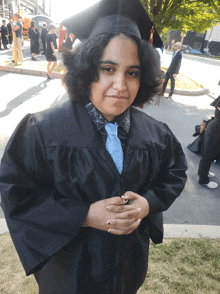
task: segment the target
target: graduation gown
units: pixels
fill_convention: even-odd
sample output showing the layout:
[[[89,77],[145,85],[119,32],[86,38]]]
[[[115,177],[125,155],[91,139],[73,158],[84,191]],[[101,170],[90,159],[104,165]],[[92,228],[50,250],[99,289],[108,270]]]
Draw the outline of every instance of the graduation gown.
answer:
[[[191,151],[195,153],[201,154],[203,156],[212,160],[216,160],[218,163],[220,160],[220,113],[216,108],[215,113],[215,117],[212,117],[210,120],[206,121],[202,121],[206,123],[206,127],[204,132],[200,135],[200,125],[195,126],[195,131],[196,131],[193,135],[194,137],[198,136],[192,143],[187,146],[187,148]]]
[[[30,27],[28,33],[30,40],[30,47],[31,53],[39,54],[40,53],[39,44],[39,36],[40,36],[39,32],[37,28],[34,31],[34,29]]]
[[[2,205],[11,236],[19,256],[27,275],[34,273],[40,286],[40,294],[120,294],[134,294],[142,284],[146,276],[148,260],[149,230],[151,235],[155,233],[155,228],[162,225],[161,212],[168,209],[184,188],[186,180],[186,160],[180,144],[166,125],[165,125],[131,106],[131,122],[128,145],[124,156],[123,173],[119,173],[110,155],[103,144],[97,137],[97,132],[85,108],[74,102],[68,101],[62,105],[39,113],[26,115],[16,129],[9,141],[2,160],[0,175],[0,181],[2,197]],[[149,216],[143,219],[138,229],[128,235],[118,236],[92,228],[86,228],[82,227],[91,204],[99,200],[121,195],[127,191],[132,191],[140,194],[148,200],[150,208]],[[161,233],[156,242],[163,242]]]
[[[196,125],[195,128],[195,134],[194,132],[193,137],[197,137],[192,143],[187,146],[187,147],[191,152],[198,153],[198,154],[201,153],[201,149],[204,136],[204,132],[200,134],[200,127],[201,127],[200,125]],[[210,122],[215,118],[213,117],[211,117],[211,119],[207,121],[205,120],[203,120],[203,123],[205,123],[207,128],[207,126],[209,123]]]
[[[219,159],[220,155],[220,112],[217,108],[215,111],[215,116],[213,120],[209,123],[205,130],[205,132],[201,150],[201,153],[203,157],[214,160],[217,159]]]
[[[8,31],[7,26],[3,25],[2,24],[1,29],[2,43],[5,47],[8,43],[8,37],[7,39]]]

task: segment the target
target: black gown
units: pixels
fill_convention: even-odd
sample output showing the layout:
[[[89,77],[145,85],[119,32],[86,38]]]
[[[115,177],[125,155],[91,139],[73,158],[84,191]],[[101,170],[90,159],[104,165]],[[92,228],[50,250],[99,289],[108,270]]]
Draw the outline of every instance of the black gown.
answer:
[[[220,156],[220,111],[216,108],[215,112],[215,116],[213,120],[210,122],[205,130],[205,132],[201,150],[201,153],[203,157],[209,158],[213,160],[218,159]]]
[[[1,27],[1,31],[2,43],[5,49],[6,45],[7,47],[8,41],[8,37],[7,39],[8,31],[7,26],[3,25]]]
[[[40,34],[37,28],[34,30],[33,28],[29,28],[28,34],[30,39],[30,47],[31,53],[39,54],[40,53],[39,44],[39,38]]]
[[[191,151],[195,153],[201,154],[203,157],[208,158],[211,160],[216,160],[218,164],[219,162],[220,164],[220,111],[216,109],[215,112],[215,116],[211,118],[211,119],[207,121],[202,121],[206,123],[206,127],[204,132],[200,135],[200,124],[195,127],[196,132],[192,135],[195,137],[198,136],[192,143],[187,146],[187,148]]]
[[[165,125],[131,106],[131,122],[128,145],[124,158],[123,173],[119,173],[110,155],[97,136],[97,132],[85,108],[76,103],[69,101],[62,105],[39,113],[26,115],[16,129],[9,141],[3,157],[0,173],[0,182],[2,197],[2,205],[11,236],[19,256],[27,275],[34,273],[39,285],[41,294],[135,294],[142,284],[146,276],[148,261],[149,235],[157,242],[162,242],[162,223],[161,212],[169,208],[174,201],[180,194],[185,186],[187,165],[183,151],[178,141],[166,125]],[[138,229],[128,235],[118,236],[92,228],[84,228],[82,225],[87,215],[90,204],[102,199],[121,195],[127,191],[133,191],[148,199],[150,210],[149,216],[143,219]]]

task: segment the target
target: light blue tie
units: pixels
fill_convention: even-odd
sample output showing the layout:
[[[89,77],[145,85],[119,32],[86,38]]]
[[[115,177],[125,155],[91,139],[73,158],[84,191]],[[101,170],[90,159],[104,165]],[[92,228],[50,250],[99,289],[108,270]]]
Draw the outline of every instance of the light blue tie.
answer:
[[[120,140],[117,136],[117,128],[118,126],[116,122],[115,123],[115,124],[110,123],[106,124],[105,129],[108,135],[107,137],[106,144],[106,148],[110,154],[115,163],[116,166],[120,174],[122,173],[123,165],[123,152]]]

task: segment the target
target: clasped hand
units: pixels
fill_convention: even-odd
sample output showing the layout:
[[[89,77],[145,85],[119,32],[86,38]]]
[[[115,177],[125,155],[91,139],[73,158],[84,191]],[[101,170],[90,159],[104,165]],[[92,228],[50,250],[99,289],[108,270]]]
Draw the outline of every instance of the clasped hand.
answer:
[[[144,217],[148,215],[149,211],[149,205],[147,200],[143,197],[133,192],[128,191],[120,197],[118,196],[107,199],[101,200],[91,204],[87,217],[83,225],[85,227],[92,227],[101,230],[107,231],[110,233],[118,235],[126,235],[132,233],[139,226],[141,221]]]

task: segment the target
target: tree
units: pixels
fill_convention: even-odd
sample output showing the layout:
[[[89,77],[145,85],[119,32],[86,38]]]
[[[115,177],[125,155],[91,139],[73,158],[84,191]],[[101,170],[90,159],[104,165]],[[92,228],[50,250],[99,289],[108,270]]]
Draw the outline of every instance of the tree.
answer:
[[[185,33],[189,30],[203,33],[219,22],[220,18],[220,0],[202,0],[204,1],[196,0],[141,0],[142,3],[155,25],[159,34],[164,33],[169,29],[174,30],[179,30],[183,33]]]

